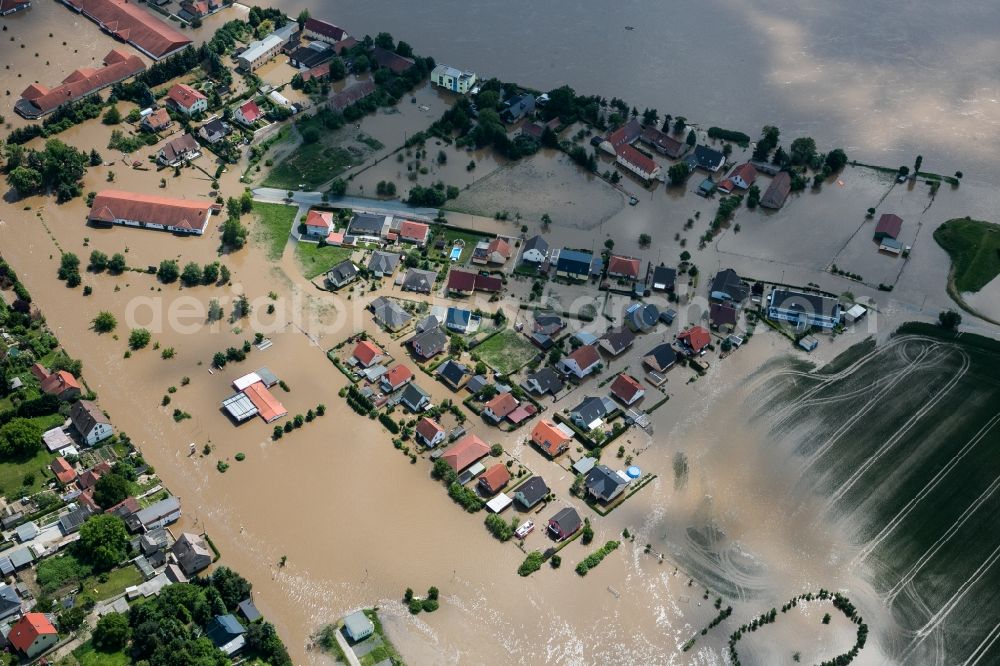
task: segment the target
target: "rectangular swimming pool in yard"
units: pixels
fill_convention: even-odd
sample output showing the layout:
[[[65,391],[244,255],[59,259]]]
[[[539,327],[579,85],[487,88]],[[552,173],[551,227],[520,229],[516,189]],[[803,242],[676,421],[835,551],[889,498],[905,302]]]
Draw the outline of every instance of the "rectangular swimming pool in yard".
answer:
[[[454,246],[451,251],[450,256],[450,261],[454,262],[458,261],[462,254],[463,248],[459,246]]]

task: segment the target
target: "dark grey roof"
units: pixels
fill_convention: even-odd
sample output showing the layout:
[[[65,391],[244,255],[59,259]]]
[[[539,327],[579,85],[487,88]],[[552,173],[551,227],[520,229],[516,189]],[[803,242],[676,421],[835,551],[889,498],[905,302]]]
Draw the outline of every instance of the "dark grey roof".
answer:
[[[165,527],[158,527],[143,534],[140,540],[141,547],[144,554],[149,554],[166,548],[168,537]]]
[[[415,326],[415,332],[419,334],[432,329],[439,327],[441,323],[435,315],[428,315],[419,321]]]
[[[534,373],[528,375],[528,379],[537,383],[542,394],[549,393],[555,394],[562,390],[564,386],[563,382],[556,371],[550,367],[545,367]]]
[[[400,403],[407,407],[413,411],[418,411],[422,402],[430,399],[430,395],[413,382],[409,382],[403,390],[400,397]]]
[[[413,317],[394,301],[384,297],[379,297],[371,302],[369,306],[373,313],[376,321],[385,327],[391,330],[397,330],[409,322]]]
[[[385,220],[385,216],[362,212],[355,214],[349,225],[349,232],[351,235],[374,236],[380,236]]]
[[[545,255],[549,248],[548,242],[540,235],[536,235],[524,242],[522,248],[522,252],[526,252],[534,249]]]
[[[244,634],[246,630],[232,614],[217,616],[210,622],[206,629],[205,634],[212,642],[217,647],[221,647],[238,636]]]
[[[59,521],[60,527],[64,534],[70,534],[78,531],[83,524],[91,514],[91,510],[84,506],[79,506],[60,517]]]
[[[474,394],[477,393],[485,387],[488,382],[487,378],[482,375],[474,375],[467,383],[465,388]]]
[[[617,495],[621,488],[628,483],[623,479],[614,471],[602,464],[598,464],[587,474],[585,483],[588,491],[592,494],[601,499],[609,499]]]
[[[579,529],[582,524],[581,518],[576,510],[571,507],[565,507],[556,513],[550,520],[550,522],[555,522],[564,534],[570,534]]]
[[[465,365],[453,360],[448,360],[438,368],[437,373],[448,382],[454,385],[458,384],[469,374],[469,370]]]
[[[536,312],[534,318],[534,330],[545,335],[551,335],[559,331],[564,325],[562,318],[558,315],[542,312]]]
[[[607,342],[615,354],[620,353],[635,341],[635,335],[632,331],[625,327],[617,327],[608,330],[600,339]]]
[[[0,617],[5,617],[20,609],[21,603],[21,599],[16,589],[10,585],[6,584],[0,584]]]
[[[368,271],[380,273],[384,275],[388,275],[394,272],[399,262],[400,258],[399,254],[380,251],[374,251],[367,266]]]
[[[676,277],[676,270],[672,268],[664,266],[658,266],[654,268],[652,283],[654,289],[660,289],[655,285],[663,284],[662,289],[671,290],[674,288]]]
[[[410,268],[406,273],[403,279],[402,286],[404,290],[417,291],[417,292],[428,293],[433,289],[437,275],[435,272],[418,269],[414,268]]]
[[[732,269],[725,269],[716,274],[713,280],[710,290],[712,296],[716,298],[720,295],[724,295],[735,302],[739,303],[745,300],[749,293],[749,287],[744,284],[738,274]]]
[[[329,269],[326,275],[328,281],[332,284],[340,286],[352,281],[357,277],[358,273],[357,269],[350,259],[346,259]]]
[[[535,97],[528,92],[519,96],[513,97],[506,102],[507,107],[503,110],[503,115],[511,121],[519,119],[524,116],[533,111],[535,107]]]
[[[251,599],[245,599],[238,604],[238,610],[248,622],[254,622],[262,618],[262,615],[256,607]]]
[[[597,396],[586,396],[570,413],[571,417],[585,424],[589,424],[598,419],[602,419],[610,413],[615,407],[609,398]]]
[[[649,303],[644,304],[637,304],[640,306],[632,309],[629,316],[632,324],[636,329],[643,331],[647,331],[655,326],[659,317],[659,310],[656,305]]]
[[[557,263],[557,271],[585,275],[589,274],[591,262],[594,256],[591,253],[565,249],[565,248],[560,251]]]
[[[698,145],[692,154],[685,159],[692,168],[699,167],[711,171],[716,171],[725,163],[725,157],[723,153],[703,145]]]
[[[533,476],[516,489],[515,495],[524,499],[522,503],[528,507],[532,506],[542,499],[549,493],[549,489],[543,478],[539,476]]]
[[[646,354],[644,360],[656,370],[665,370],[672,366],[676,360],[676,352],[670,344],[665,343],[655,347]]]
[[[201,126],[200,130],[198,131],[203,132],[209,136],[224,135],[228,133],[228,127],[221,118],[216,118]]]
[[[440,327],[433,327],[414,337],[410,342],[411,346],[416,354],[426,359],[431,357],[444,350],[448,343],[448,337]]]
[[[840,307],[837,299],[810,293],[799,292],[782,289],[773,289],[768,306],[794,312],[805,313],[827,317],[834,317]]]
[[[459,308],[450,307],[447,311],[446,316],[446,326],[450,328],[455,327],[459,328],[463,330],[468,327],[471,320],[472,315],[471,311]]]

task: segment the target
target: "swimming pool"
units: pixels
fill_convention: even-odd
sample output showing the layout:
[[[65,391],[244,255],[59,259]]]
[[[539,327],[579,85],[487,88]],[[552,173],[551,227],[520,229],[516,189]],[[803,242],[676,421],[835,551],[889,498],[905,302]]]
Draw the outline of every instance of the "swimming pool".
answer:
[[[455,262],[459,259],[462,253],[462,248],[458,246],[454,246],[451,251],[450,256],[450,261]]]

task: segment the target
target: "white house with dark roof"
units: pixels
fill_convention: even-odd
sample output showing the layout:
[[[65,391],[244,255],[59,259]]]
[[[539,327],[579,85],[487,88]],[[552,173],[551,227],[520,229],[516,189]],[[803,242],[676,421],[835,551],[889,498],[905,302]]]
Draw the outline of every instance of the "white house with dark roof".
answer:
[[[73,425],[82,438],[90,447],[110,437],[115,433],[110,421],[101,409],[93,402],[86,400],[80,400],[73,404],[70,410],[70,417]]]

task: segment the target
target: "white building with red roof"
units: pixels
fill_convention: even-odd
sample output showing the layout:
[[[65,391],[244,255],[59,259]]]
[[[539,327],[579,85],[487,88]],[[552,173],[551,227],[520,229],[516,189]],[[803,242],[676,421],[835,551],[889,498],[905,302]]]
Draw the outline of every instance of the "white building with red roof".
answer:
[[[367,368],[378,362],[384,357],[381,349],[369,340],[362,340],[357,344],[352,353],[352,355],[362,367]]]
[[[24,655],[29,659],[33,659],[52,647],[59,641],[59,636],[57,631],[44,613],[27,613],[11,626],[6,640],[20,653]]]
[[[305,237],[313,239],[326,239],[334,229],[334,220],[333,213],[329,211],[310,210],[307,215],[304,223],[305,229]]]
[[[116,38],[128,43],[155,60],[163,59],[189,45],[192,40],[146,10],[139,3],[126,0],[63,0],[64,4],[94,21],[109,34]]]
[[[212,211],[211,202],[181,199],[114,190],[103,190],[95,196],[87,221],[94,226],[110,226],[115,224],[134,227],[156,229],[191,235],[203,235]]]
[[[394,391],[402,387],[413,379],[413,374],[411,370],[402,364],[397,364],[391,368],[382,378],[382,388],[388,392]]]
[[[190,116],[207,111],[208,105],[208,98],[199,91],[186,84],[176,84],[170,88],[167,94],[167,103],[180,112]]]
[[[718,189],[728,194],[737,188],[744,190],[748,189],[755,181],[757,177],[757,170],[751,163],[745,163],[734,168],[727,178],[718,184]]]
[[[444,441],[446,433],[443,427],[432,419],[425,417],[418,422],[415,431],[417,439],[427,447],[432,448]]]
[[[677,337],[678,341],[683,344],[688,351],[695,354],[701,353],[704,348],[711,343],[711,336],[708,330],[700,326],[694,326],[682,332]]]
[[[585,377],[596,370],[601,360],[600,354],[594,345],[583,345],[559,361],[559,369],[567,374],[571,374],[580,379]]]
[[[249,127],[262,117],[262,113],[256,102],[251,100],[244,103],[233,112],[233,119],[243,125]]]
[[[347,32],[338,26],[322,20],[311,17],[305,21],[303,28],[303,36],[309,39],[334,44],[340,42],[348,37]]]
[[[87,67],[76,69],[63,79],[61,85],[51,89],[39,83],[33,83],[21,93],[21,97],[15,105],[15,111],[26,118],[35,119],[47,114],[63,106],[86,98],[109,86],[138,74],[146,69],[145,64],[139,56],[127,53],[119,49],[112,49],[104,59],[102,68]]]
[[[651,158],[645,155],[637,149],[630,145],[623,145],[618,148],[615,162],[642,179],[648,181],[655,179],[660,173],[660,166]]]
[[[633,404],[639,400],[644,396],[645,391],[641,383],[636,379],[630,375],[622,373],[613,381],[610,390],[612,395],[628,406]]]
[[[640,259],[618,255],[611,255],[608,264],[608,276],[618,278],[624,278],[632,280],[638,279],[640,268]]]

